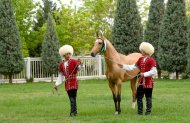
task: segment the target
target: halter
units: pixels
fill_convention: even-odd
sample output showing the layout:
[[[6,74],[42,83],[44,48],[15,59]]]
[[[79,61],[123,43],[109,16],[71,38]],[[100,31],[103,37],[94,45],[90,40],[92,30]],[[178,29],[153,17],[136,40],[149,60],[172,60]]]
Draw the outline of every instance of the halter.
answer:
[[[97,38],[103,41],[103,43],[102,47],[100,51],[100,54],[106,51],[107,46],[105,40],[101,38]],[[117,64],[121,64],[118,62],[114,61],[114,60],[109,58],[105,56],[104,57],[104,58]],[[136,77],[137,77],[141,74],[134,75],[136,76],[130,75],[130,74],[126,72],[127,75],[133,78]]]
[[[98,38],[101,39],[103,42],[103,44],[101,48],[100,53],[104,53],[105,52],[107,47],[106,43],[104,39]]]

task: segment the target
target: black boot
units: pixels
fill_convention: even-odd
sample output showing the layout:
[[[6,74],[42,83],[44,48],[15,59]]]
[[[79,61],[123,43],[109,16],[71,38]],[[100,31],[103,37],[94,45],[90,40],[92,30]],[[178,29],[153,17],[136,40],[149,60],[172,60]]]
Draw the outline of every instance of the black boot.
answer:
[[[142,99],[139,99],[137,98],[138,111],[138,115],[143,115],[143,103]]]
[[[145,115],[150,115],[152,107],[152,99],[153,98],[150,97],[146,98],[146,110]]]
[[[76,96],[74,99],[74,111],[75,117],[77,114],[77,107],[76,100]]]
[[[76,103],[74,97],[70,97],[70,103],[71,109],[70,114],[71,118],[72,116],[76,116]]]
[[[144,91],[142,86],[140,85],[137,89],[137,100],[138,110],[137,114],[139,115],[143,115],[143,101]]]

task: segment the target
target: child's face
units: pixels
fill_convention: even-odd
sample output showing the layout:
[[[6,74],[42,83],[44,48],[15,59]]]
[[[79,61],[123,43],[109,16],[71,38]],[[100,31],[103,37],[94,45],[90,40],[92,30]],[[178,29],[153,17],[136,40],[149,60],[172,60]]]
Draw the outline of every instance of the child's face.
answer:
[[[72,56],[71,53],[66,53],[64,56],[65,60],[69,60],[71,57]]]
[[[143,51],[140,53],[144,56],[149,56]]]

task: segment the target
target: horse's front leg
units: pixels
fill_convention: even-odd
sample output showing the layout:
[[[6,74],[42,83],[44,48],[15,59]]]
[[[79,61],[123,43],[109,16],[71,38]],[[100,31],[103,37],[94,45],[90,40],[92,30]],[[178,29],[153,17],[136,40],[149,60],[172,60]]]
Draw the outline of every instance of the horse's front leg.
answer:
[[[115,83],[109,82],[109,86],[112,92],[113,96],[113,98],[115,106],[115,114],[118,114],[118,110],[117,99],[117,95],[116,90]]]
[[[122,113],[121,112],[120,101],[121,103],[121,93],[122,83],[123,82],[119,81],[117,83],[117,92],[118,90],[117,95],[118,109],[118,114]]]

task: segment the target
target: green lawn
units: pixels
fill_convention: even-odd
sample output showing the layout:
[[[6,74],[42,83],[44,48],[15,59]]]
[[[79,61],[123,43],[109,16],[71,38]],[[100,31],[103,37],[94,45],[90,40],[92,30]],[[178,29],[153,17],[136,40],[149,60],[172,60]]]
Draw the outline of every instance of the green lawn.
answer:
[[[121,115],[114,115],[114,105],[111,92],[109,88],[106,80],[87,80],[79,82],[78,98],[78,117],[69,117],[69,112],[70,108],[67,94],[62,85],[59,90],[60,95],[52,95],[51,90],[54,84],[50,83],[41,83],[19,84],[10,85],[8,84],[0,84],[0,123],[4,123],[8,122],[13,123],[64,123],[62,122],[70,123],[100,123],[155,123],[190,123],[190,80],[156,80],[155,87],[153,93],[153,110],[151,116],[136,116],[136,110],[131,109],[131,102],[132,98],[131,93],[129,82],[123,83],[122,92],[121,111],[122,109]]]

